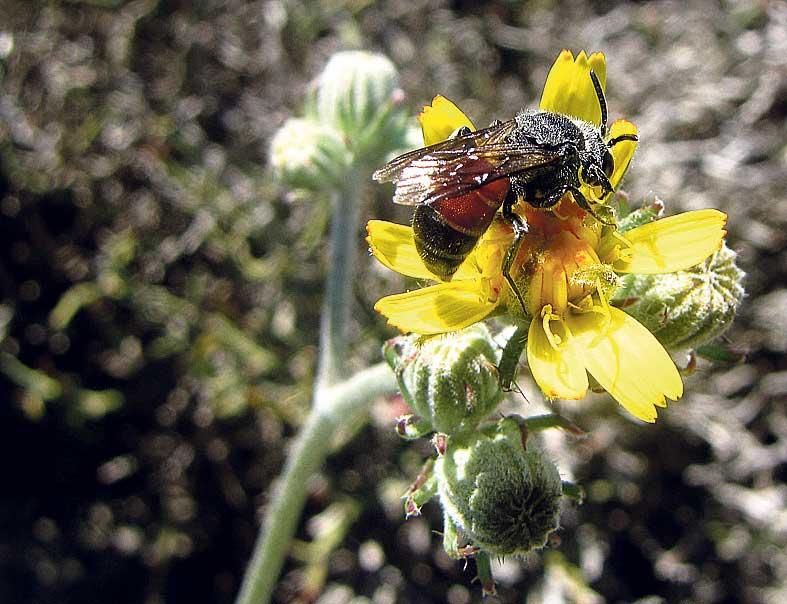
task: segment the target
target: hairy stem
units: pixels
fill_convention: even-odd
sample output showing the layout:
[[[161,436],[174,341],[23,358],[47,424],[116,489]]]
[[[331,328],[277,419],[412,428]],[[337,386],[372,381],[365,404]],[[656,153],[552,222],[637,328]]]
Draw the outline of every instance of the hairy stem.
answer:
[[[332,193],[332,217],[330,238],[329,267],[321,316],[320,337],[320,346],[315,391],[332,384],[345,375],[342,365],[346,359],[347,339],[347,326],[349,321],[352,296],[352,278],[355,273],[356,258],[358,254],[358,232],[361,201],[364,184],[368,179],[368,171],[357,170],[349,173],[342,188]]]
[[[308,480],[319,468],[328,454],[332,435],[339,425],[349,421],[356,415],[365,412],[369,402],[377,396],[396,391],[397,385],[393,373],[385,363],[380,363],[358,373],[343,383],[319,391],[313,409],[298,435],[292,449],[258,536],[252,559],[248,567],[236,604],[263,604],[269,602],[298,522],[306,497]]]
[[[317,471],[328,454],[332,435],[339,424],[345,424],[366,410],[368,403],[377,396],[397,390],[394,376],[387,364],[379,364],[360,372],[343,383],[336,384],[346,373],[344,366],[347,356],[347,334],[352,296],[352,281],[357,253],[361,196],[369,171],[358,168],[349,172],[341,188],[332,194],[332,218],[327,282],[321,317],[319,353],[312,408],[290,452],[278,487],[273,495],[258,536],[254,552],[237,599],[237,604],[264,604],[270,600],[306,499],[308,479]]]

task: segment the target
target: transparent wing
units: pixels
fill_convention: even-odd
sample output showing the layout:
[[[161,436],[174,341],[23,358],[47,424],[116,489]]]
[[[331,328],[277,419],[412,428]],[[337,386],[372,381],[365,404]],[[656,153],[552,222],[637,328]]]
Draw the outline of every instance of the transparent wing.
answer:
[[[411,205],[430,204],[443,199],[458,196],[478,188],[492,181],[520,172],[546,166],[559,160],[561,155],[559,150],[533,145],[515,144],[504,140],[516,124],[512,120],[503,124],[444,141],[432,146],[410,152],[395,159],[374,174],[375,179],[382,182],[393,181],[396,186],[393,201],[398,204]]]
[[[500,124],[472,132],[466,135],[454,137],[433,145],[414,150],[399,156],[388,163],[373,174],[374,181],[383,182],[396,181],[403,170],[412,162],[433,154],[437,154],[444,157],[460,156],[475,148],[504,141],[505,137],[516,127],[514,119]]]

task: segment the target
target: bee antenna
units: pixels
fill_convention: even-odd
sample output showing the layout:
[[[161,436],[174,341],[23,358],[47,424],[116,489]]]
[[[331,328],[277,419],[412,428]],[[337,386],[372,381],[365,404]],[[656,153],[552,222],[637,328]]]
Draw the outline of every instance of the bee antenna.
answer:
[[[622,134],[608,141],[606,144],[608,148],[611,148],[617,144],[624,141],[628,141],[637,142],[639,139],[636,134]]]
[[[601,122],[600,129],[602,137],[607,135],[607,121],[608,119],[607,106],[603,90],[597,75],[592,69],[590,75],[598,99],[601,112]]]

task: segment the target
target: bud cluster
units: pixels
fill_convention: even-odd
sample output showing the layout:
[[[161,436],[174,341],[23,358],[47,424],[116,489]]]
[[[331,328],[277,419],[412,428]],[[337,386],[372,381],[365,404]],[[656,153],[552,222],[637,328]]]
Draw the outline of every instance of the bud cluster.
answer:
[[[464,330],[426,339],[411,335],[394,338],[383,347],[384,356],[396,374],[403,397],[415,413],[399,418],[396,431],[404,438],[411,439],[431,434],[437,457],[436,463],[427,462],[425,469],[405,496],[405,509],[408,516],[420,514],[420,506],[436,494],[445,513],[444,547],[449,555],[458,558],[482,553],[496,556],[519,555],[544,546],[549,534],[558,527],[562,485],[557,468],[532,441],[528,443],[528,421],[509,417],[490,425],[484,424],[502,399],[504,393],[498,368],[502,350],[486,326],[479,323]],[[543,426],[552,427],[561,424],[547,421]],[[542,429],[542,424],[533,424],[536,429]]]
[[[349,167],[360,163],[371,166],[381,163],[387,155],[404,146],[408,131],[405,114],[400,107],[402,96],[395,66],[384,56],[361,51],[350,51],[334,54],[315,81],[306,104],[304,118],[289,118],[272,138],[270,149],[270,161],[276,178],[288,186],[313,190],[320,190],[341,184]]]
[[[444,548],[451,557],[521,555],[544,546],[552,532],[558,529],[562,497],[581,500],[581,488],[561,481],[558,468],[528,436],[528,431],[559,427],[577,434],[576,427],[555,415],[524,419],[509,416],[490,425],[488,421],[512,381],[519,358],[527,344],[528,323],[504,329],[495,339],[483,322],[464,329],[429,338],[412,335],[396,337],[385,344],[384,356],[396,374],[402,395],[414,413],[399,418],[397,429],[402,438],[413,439],[430,435],[437,454],[404,498],[407,516],[417,515],[422,505],[436,494],[444,513]],[[565,290],[555,289],[570,301],[574,287],[577,298],[593,290],[643,324],[667,350],[693,349],[720,335],[729,326],[743,296],[742,273],[735,263],[735,253],[725,246],[693,268],[672,273],[647,275],[614,273],[612,266],[599,261],[589,243],[586,249],[564,247],[569,250],[568,260],[536,262],[526,277],[539,283],[540,290],[551,290],[543,284],[557,281],[568,284]],[[658,200],[624,216],[615,228],[621,234],[661,218],[663,206]],[[602,226],[586,227],[584,222],[576,222],[577,229],[587,229],[590,243],[607,233]],[[555,308],[568,307],[567,299],[550,299]],[[526,301],[530,299],[528,283],[521,282]],[[574,267],[570,278],[561,276],[566,266]]]

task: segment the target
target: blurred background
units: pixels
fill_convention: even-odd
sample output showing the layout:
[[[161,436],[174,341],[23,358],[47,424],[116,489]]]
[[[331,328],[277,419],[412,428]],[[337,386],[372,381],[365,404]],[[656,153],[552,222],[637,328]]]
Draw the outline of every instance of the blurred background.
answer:
[[[451,97],[481,125],[537,104],[547,71],[561,48],[607,53],[609,114],[636,122],[642,141],[625,185],[633,204],[655,191],[672,212],[714,206],[729,213],[729,241],[746,273],[747,298],[726,340],[747,355],[745,364],[700,364],[683,397],[652,426],[634,424],[605,397],[561,409],[592,435],[579,443],[551,436],[546,443],[564,471],[588,488],[584,506],[568,506],[553,547],[524,561],[508,560],[496,569],[501,602],[787,603],[787,197],[787,5],[781,1],[679,2],[364,0],[197,0],[73,0],[65,2],[0,1],[0,461],[4,485],[0,506],[0,600],[10,603],[145,602],[232,602],[257,533],[258,517],[310,402],[326,254],[327,198],[289,193],[272,182],[267,166],[268,140],[287,117],[299,111],[309,84],[335,50],[366,49],[384,53],[396,63],[411,114],[438,93]],[[424,516],[404,522],[400,498],[429,447],[398,440],[391,425],[402,403],[379,401],[368,424],[351,430],[314,483],[277,595],[279,602],[480,602],[475,574],[441,552],[438,506],[426,506]],[[357,368],[380,360],[379,345],[393,333],[371,309],[376,298],[402,288],[398,276],[373,265],[358,232],[359,272],[350,366]],[[408,219],[390,203],[389,187],[370,187],[364,217]],[[508,408],[528,415],[534,404],[514,397]]]

